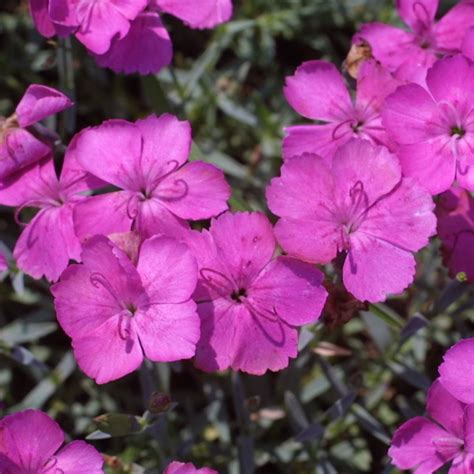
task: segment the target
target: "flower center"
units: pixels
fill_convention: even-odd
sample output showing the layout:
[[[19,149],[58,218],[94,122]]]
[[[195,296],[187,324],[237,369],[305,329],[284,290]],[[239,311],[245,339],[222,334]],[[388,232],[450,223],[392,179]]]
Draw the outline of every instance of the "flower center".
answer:
[[[451,128],[451,136],[453,136],[459,139],[465,136],[466,132],[466,130],[461,126],[454,126],[452,127]]]
[[[234,291],[231,295],[231,299],[239,303],[242,303],[245,298],[246,298],[247,294],[246,290],[242,288],[239,289]]]

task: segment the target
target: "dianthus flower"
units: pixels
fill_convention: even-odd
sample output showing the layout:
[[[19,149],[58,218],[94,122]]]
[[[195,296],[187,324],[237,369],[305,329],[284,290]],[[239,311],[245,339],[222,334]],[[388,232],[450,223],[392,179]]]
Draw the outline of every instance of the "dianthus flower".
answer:
[[[294,110],[306,118],[327,122],[323,124],[290,126],[285,128],[286,136],[283,143],[283,157],[287,159],[305,153],[313,153],[328,159],[332,158],[337,148],[355,137],[364,138],[379,144],[389,144],[386,134],[381,122],[380,108],[386,96],[392,93],[399,84],[387,70],[372,60],[364,61],[358,75],[356,100],[353,102],[342,76],[333,64],[323,61],[310,61],[302,64],[296,71],[295,75],[287,78],[284,92],[287,100]]]
[[[0,117],[0,185],[7,177],[20,169],[40,160],[51,153],[51,146],[42,137],[42,131],[38,123],[42,119],[71,107],[73,103],[62,93],[54,89],[44,86],[35,84],[29,86],[21,100],[17,106],[14,114],[7,118]]]
[[[409,32],[384,23],[371,23],[363,25],[361,29],[354,37],[353,43],[367,42],[371,47],[373,56],[399,78],[405,80],[423,83],[427,69],[433,65],[441,55],[459,53],[467,30],[474,25],[474,2],[470,0],[465,0],[456,5],[442,18],[436,22],[435,17],[438,8],[439,0],[397,0],[397,8],[400,16],[409,28]]]
[[[149,0],[149,7],[132,22],[129,33],[125,37],[116,39],[109,50],[104,54],[95,58],[100,66],[107,67],[116,72],[130,73],[137,72],[141,74],[156,73],[171,62],[173,52],[172,43],[168,33],[161,20],[161,15],[165,13],[176,17],[192,28],[211,28],[228,20],[232,13],[232,0],[202,0],[198,3],[185,0]]]
[[[438,379],[431,387],[428,393],[427,406],[427,417],[416,417],[408,421],[398,428],[393,437],[390,449],[388,453],[394,465],[400,469],[414,469],[417,474],[432,474],[445,464],[450,463],[449,474],[461,474],[474,472],[474,405],[467,405],[459,401],[442,385]],[[472,392],[472,378],[470,384]]]
[[[167,467],[163,474],[218,474],[218,472],[213,469],[207,468],[202,468],[198,469],[191,463],[185,463],[174,461]]]
[[[259,375],[269,370],[276,371],[287,367],[289,359],[297,356],[298,326],[318,321],[328,293],[322,285],[323,275],[319,270],[308,264],[288,257],[273,258],[276,247],[272,226],[264,214],[242,212],[237,214],[226,213],[211,222],[210,231],[190,232],[186,240],[197,260],[199,269],[198,284],[194,296],[201,319],[201,338],[197,346],[195,362],[197,367],[206,371],[223,370],[229,368]]]
[[[448,268],[451,276],[455,277],[459,274],[464,274],[469,281],[474,281],[474,254],[472,250],[474,247],[474,198],[466,191],[459,188],[454,188],[442,194],[440,201],[437,207],[438,227],[438,234],[442,242],[442,249],[444,261]]]
[[[474,404],[473,375],[474,377],[474,338],[470,338],[462,340],[449,349],[445,354],[443,358],[443,363],[439,366],[440,381],[446,389],[455,397],[463,403]]]
[[[15,218],[24,228],[15,246],[13,254],[19,268],[32,277],[38,279],[44,275],[49,281],[56,281],[67,266],[70,259],[79,261],[81,250],[80,243],[74,231],[73,212],[75,205],[85,198],[84,193],[99,184],[77,164],[74,154],[74,143],[71,143],[66,155],[60,177],[57,177],[53,160],[50,156],[9,177],[0,189],[0,204],[16,207]],[[24,208],[34,208],[40,210],[27,225],[18,220]]]
[[[51,474],[55,473],[68,474],[103,474],[103,458],[94,447],[82,441],[74,441],[61,448],[64,442],[64,434],[59,425],[44,413],[38,410],[25,410],[25,411],[10,415],[0,420],[0,473],[5,474]]]
[[[84,130],[77,136],[77,160],[87,171],[105,181],[118,187],[120,191],[91,197],[75,208],[76,231],[81,238],[97,234],[108,234],[136,229],[145,237],[160,233],[176,235],[189,228],[186,219],[197,220],[209,218],[226,210],[230,189],[221,171],[213,165],[198,161],[187,163],[192,141],[190,124],[166,113],[158,118],[154,116],[132,123],[122,120],[110,120],[97,127]]]
[[[433,194],[438,194],[450,188],[456,178],[462,188],[474,191],[474,64],[460,54],[437,62],[428,72],[426,79],[428,90],[416,84],[404,85],[386,99],[382,112],[383,120],[387,133],[398,145],[396,152],[400,160],[404,175],[417,178]]]
[[[101,384],[123,377],[138,368],[145,357],[153,361],[169,362],[193,357],[200,332],[199,317],[196,312],[196,305],[190,298],[196,286],[197,270],[195,259],[185,245],[167,237],[156,236],[143,242],[139,248],[123,244],[123,239],[117,241],[124,250],[105,236],[93,236],[83,246],[82,263],[69,266],[61,276],[60,281],[51,288],[54,297],[57,316],[60,325],[71,338],[76,359],[83,372]]]
[[[383,301],[389,293],[400,293],[413,281],[416,263],[413,253],[428,244],[428,238],[435,233],[436,221],[433,211],[434,205],[430,194],[408,177],[403,179],[398,159],[384,147],[375,145],[363,140],[354,139],[338,149],[330,166],[317,156],[308,154],[285,161],[281,171],[281,177],[273,179],[267,191],[267,199],[270,210],[281,218],[276,225],[275,234],[279,243],[289,255],[312,263],[327,264],[339,254],[346,255],[342,272],[345,287],[358,299],[372,302]]]

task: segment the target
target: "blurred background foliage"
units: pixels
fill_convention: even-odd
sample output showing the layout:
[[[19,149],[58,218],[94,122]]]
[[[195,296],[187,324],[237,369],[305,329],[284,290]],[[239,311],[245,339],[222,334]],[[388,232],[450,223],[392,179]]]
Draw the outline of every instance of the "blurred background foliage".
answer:
[[[423,413],[426,388],[436,376],[437,367],[445,350],[460,338],[472,335],[474,316],[472,288],[467,284],[449,279],[440,259],[437,239],[419,255],[419,269],[415,284],[404,294],[383,304],[362,308],[346,325],[320,324],[302,330],[299,357],[284,371],[259,377],[228,373],[208,375],[195,370],[190,362],[171,364],[148,364],[122,380],[99,387],[77,370],[67,337],[57,326],[47,283],[25,277],[15,269],[0,282],[0,408],[4,414],[31,407],[47,410],[74,439],[87,437],[107,456],[108,473],[160,473],[171,459],[189,460],[218,469],[220,473],[299,474],[396,473],[385,456],[393,430],[409,417]],[[231,203],[234,209],[265,210],[264,187],[279,172],[282,126],[302,120],[287,106],[282,93],[284,79],[304,60],[327,59],[341,66],[353,34],[361,23],[373,20],[398,23],[392,0],[235,0],[234,20],[212,31],[191,30],[169,16],[164,19],[171,34],[175,50],[174,65],[155,76],[120,76],[99,68],[76,40],[45,40],[33,29],[26,1],[2,0],[0,8],[0,115],[9,116],[29,83],[42,83],[64,90],[76,100],[77,107],[47,123],[58,131],[65,145],[76,131],[109,118],[135,119],[154,113],[172,112],[192,122],[194,137],[193,158],[212,162],[224,169],[234,191]],[[0,238],[11,251],[19,233],[11,209],[0,208]],[[447,10],[454,2],[444,1],[440,10]],[[338,301],[338,311],[351,309]]]

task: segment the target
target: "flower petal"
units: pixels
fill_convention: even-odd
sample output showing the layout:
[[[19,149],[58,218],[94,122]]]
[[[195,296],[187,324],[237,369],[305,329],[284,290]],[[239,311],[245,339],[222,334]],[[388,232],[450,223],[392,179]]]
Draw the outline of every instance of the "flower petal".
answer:
[[[329,122],[336,121],[342,121],[348,118],[353,108],[350,96],[341,74],[333,64],[323,61],[308,61],[299,66],[294,75],[286,78],[286,83],[284,91],[285,96],[289,104],[301,115],[307,118],[321,120]]]
[[[457,52],[461,47],[462,42],[466,33],[469,28],[474,26],[474,4],[470,1],[464,1],[457,4],[452,8],[434,25],[433,31],[436,41],[437,46],[449,52]]]
[[[67,474],[103,474],[103,469],[102,469],[104,462],[102,457],[94,447],[82,441],[75,441],[70,443],[58,452],[55,457],[57,461],[55,468]]]
[[[222,0],[201,0],[198,5],[194,0],[154,0],[154,4],[158,7],[159,10],[172,15],[180,19],[193,28],[204,28],[209,26],[213,23],[212,18],[219,19],[218,1],[222,3]],[[224,10],[222,14],[228,14],[228,5],[223,4]],[[228,3],[228,0],[224,0],[224,3]]]
[[[30,12],[34,22],[36,28],[43,37],[50,38],[56,34],[56,30],[51,20],[49,15],[48,8],[49,0],[29,0]]]
[[[439,0],[397,0],[396,4],[400,16],[406,24],[416,31],[421,31],[427,28],[429,28],[434,21],[435,16],[438,9]]]

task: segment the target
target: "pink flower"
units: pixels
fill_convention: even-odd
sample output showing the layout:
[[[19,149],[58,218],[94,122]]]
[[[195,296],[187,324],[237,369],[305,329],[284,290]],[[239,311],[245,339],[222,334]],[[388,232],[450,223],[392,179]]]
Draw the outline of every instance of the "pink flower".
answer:
[[[59,180],[56,174],[53,159],[48,157],[8,178],[0,189],[0,204],[17,207],[15,216],[17,221],[23,208],[35,208],[40,210],[31,221],[26,225],[17,242],[13,253],[19,268],[32,277],[38,279],[44,275],[49,281],[56,281],[67,266],[70,259],[80,261],[81,245],[74,231],[73,216],[74,206],[85,198],[82,194],[98,184],[78,166],[74,154],[75,148],[73,142],[68,149]]]
[[[130,28],[130,23],[147,7],[147,0],[72,0],[49,0],[49,6],[48,11],[51,21],[55,24],[70,28],[74,33],[77,39],[82,43],[92,52],[96,54],[102,54],[108,51],[114,38],[122,38],[126,36]]]
[[[433,65],[440,55],[449,54],[460,52],[464,36],[469,27],[474,26],[474,2],[467,0],[461,2],[450,10],[442,19],[435,23],[435,17],[438,7],[439,0],[397,0],[398,13],[410,30],[406,31],[384,23],[373,23],[365,24],[355,36],[353,41],[356,45],[362,41],[369,43],[372,49],[373,56],[399,78],[410,81],[423,83],[427,69]]]
[[[44,413],[38,410],[28,410],[4,417],[0,421],[0,471],[4,474],[43,473],[61,472],[63,474],[103,474],[103,459],[94,447],[82,441],[74,441],[61,448],[64,442],[64,434],[59,425]]]
[[[461,273],[464,273],[469,281],[474,281],[474,254],[472,250],[474,247],[474,198],[467,192],[459,188],[454,188],[442,194],[437,208],[438,224],[438,233],[443,245],[442,249],[445,263],[448,267],[452,278]]]
[[[307,118],[325,122],[321,125],[302,125],[285,127],[286,136],[283,143],[283,157],[288,158],[306,153],[314,153],[330,160],[338,147],[346,143],[353,137],[365,138],[374,143],[389,145],[389,143],[381,122],[380,108],[386,96],[394,91],[399,84],[386,70],[374,61],[370,60],[363,63],[358,76],[357,95],[354,104],[341,75],[333,64],[323,61],[309,61],[300,66],[294,76],[286,78],[285,94],[287,101],[298,113]]]
[[[42,119],[71,107],[73,103],[62,93],[49,87],[34,84],[29,86],[16,109],[15,114],[8,118],[0,118],[0,185],[8,176],[22,168],[43,158],[51,152],[51,146],[41,139],[41,131],[36,124]]]
[[[396,92],[387,98],[382,113],[388,135],[398,144],[397,154],[401,162],[404,175],[416,178],[435,195],[449,189],[456,178],[462,187],[474,192],[474,64],[463,56],[459,55],[438,61],[428,72],[426,80],[428,91],[415,83],[399,87]]]
[[[453,474],[469,473],[474,471],[474,405],[465,405],[452,396],[437,379],[431,387],[428,393],[427,408],[428,417],[416,417],[408,421],[398,428],[392,440],[392,444],[388,453],[394,465],[400,469],[414,469],[417,474],[431,474],[437,472],[439,468],[446,464],[452,463],[448,473]]]
[[[186,246],[166,237],[156,236],[145,241],[138,251],[133,252],[133,245],[127,245],[128,255],[105,236],[94,236],[83,245],[82,258],[83,263],[69,266],[62,275],[60,281],[52,287],[58,320],[63,329],[72,339],[72,344],[78,364],[85,374],[102,384],[122,377],[138,368],[145,357],[153,361],[165,362],[192,358],[200,335],[200,324],[195,304],[190,298],[196,286],[197,274],[196,261]]]
[[[187,163],[192,141],[190,124],[166,113],[158,118],[154,116],[132,123],[121,120],[110,120],[97,127],[84,130],[77,136],[77,160],[87,171],[105,181],[119,187],[121,191],[91,197],[76,207],[75,212],[76,231],[80,238],[98,234],[107,235],[116,232],[125,232],[135,228],[145,237],[160,233],[176,236],[189,228],[186,219],[196,220],[209,218],[227,209],[227,200],[230,196],[230,190],[222,172],[211,164],[200,162]]]
[[[402,177],[398,159],[384,147],[373,145],[364,140],[353,139],[338,149],[330,166],[314,155],[308,154],[285,161],[281,171],[281,177],[273,179],[267,191],[269,209],[276,215],[281,217],[275,228],[276,239],[289,255],[314,263],[323,264],[331,262],[339,253],[346,256],[343,268],[344,285],[356,298],[372,302],[383,301],[389,293],[400,293],[413,281],[415,270],[414,252],[427,245],[429,237],[435,233],[436,220],[432,211],[434,207],[431,196],[411,179]]]
[[[474,404],[473,378],[474,374],[474,338],[462,340],[449,349],[444,355],[443,362],[439,367],[440,381],[443,385],[451,394],[463,403]]]
[[[218,474],[218,472],[213,469],[208,468],[204,468],[198,469],[191,463],[184,463],[175,461],[168,465],[168,466],[164,472],[164,474]]]
[[[148,9],[141,12],[133,22],[127,35],[115,39],[110,48],[95,57],[100,66],[107,67],[118,73],[132,73],[137,72],[141,74],[157,73],[171,62],[173,53],[172,43],[168,33],[161,20],[161,13],[168,13],[182,20],[192,28],[211,28],[228,20],[232,13],[232,0],[202,0],[198,3],[187,0],[150,0]]]
[[[297,357],[298,326],[318,321],[328,293],[322,286],[323,274],[311,265],[287,257],[273,258],[276,247],[271,224],[263,214],[242,212],[237,214],[226,213],[211,222],[210,231],[190,232],[186,240],[198,261],[199,277],[194,299],[198,304],[198,312],[201,318],[201,338],[197,346],[195,362],[197,367],[208,372],[230,368],[261,376],[266,370],[278,371],[288,366],[288,359]]]

